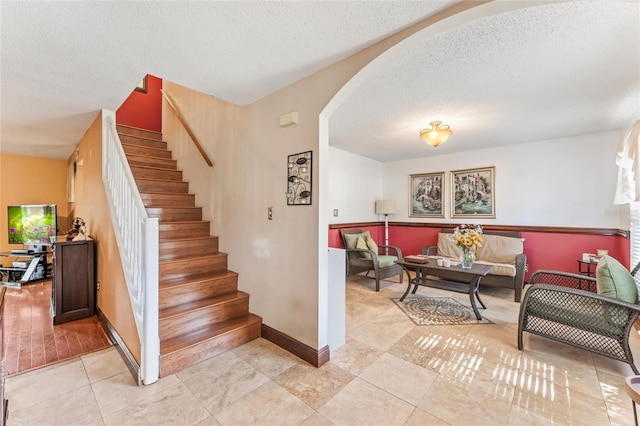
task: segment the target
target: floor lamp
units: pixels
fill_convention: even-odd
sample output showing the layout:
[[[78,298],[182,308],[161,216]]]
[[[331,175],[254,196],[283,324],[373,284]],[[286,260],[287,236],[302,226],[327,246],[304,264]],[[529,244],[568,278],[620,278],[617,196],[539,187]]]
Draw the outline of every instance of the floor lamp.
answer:
[[[394,200],[378,200],[375,204],[375,213],[384,215],[385,219],[385,245],[387,246],[389,245],[388,228],[388,215],[395,213],[395,204]],[[385,248],[385,254],[388,254],[388,248]]]

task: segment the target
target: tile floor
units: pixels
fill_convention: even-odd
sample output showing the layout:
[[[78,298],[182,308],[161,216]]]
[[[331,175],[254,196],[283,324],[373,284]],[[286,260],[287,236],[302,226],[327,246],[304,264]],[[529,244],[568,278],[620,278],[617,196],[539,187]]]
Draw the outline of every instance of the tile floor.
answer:
[[[633,424],[632,404],[624,392],[624,376],[632,374],[628,365],[527,334],[523,353],[516,349],[517,305],[512,300],[512,292],[482,288],[483,299],[489,308],[483,313],[494,325],[415,326],[389,299],[400,295],[406,286],[386,282],[379,293],[374,292],[372,280],[356,278],[347,283],[347,344],[331,353],[331,361],[316,369],[265,340],[259,339],[161,380],[151,386],[137,387],[115,349],[110,348],[59,364],[7,378],[6,395],[9,400],[9,425],[157,425],[161,424],[240,425],[333,425],[629,425]],[[421,287],[419,294],[450,296],[468,305],[466,295]],[[633,337],[634,353],[640,346],[640,338]]]

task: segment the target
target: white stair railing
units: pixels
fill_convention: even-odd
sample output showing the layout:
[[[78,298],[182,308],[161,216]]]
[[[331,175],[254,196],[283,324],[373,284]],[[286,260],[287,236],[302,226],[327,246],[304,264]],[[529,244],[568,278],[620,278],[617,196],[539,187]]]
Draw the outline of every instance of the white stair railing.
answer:
[[[146,211],[120,141],[115,124],[115,114],[110,111],[103,111],[102,138],[102,176],[115,234],[133,310],[141,347],[140,379],[145,386],[158,380],[160,368],[160,347],[158,325],[158,288],[159,227],[157,218],[149,218]]]

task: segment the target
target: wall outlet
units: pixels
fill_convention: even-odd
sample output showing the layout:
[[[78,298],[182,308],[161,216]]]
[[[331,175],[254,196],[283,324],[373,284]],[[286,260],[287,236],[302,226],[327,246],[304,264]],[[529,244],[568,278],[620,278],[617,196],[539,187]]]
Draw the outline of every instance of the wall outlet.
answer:
[[[268,207],[268,220],[273,220],[273,207]]]
[[[339,211],[338,209],[333,209],[333,215],[334,217],[338,217]]]
[[[100,289],[100,281],[97,281],[97,291],[101,290]]]

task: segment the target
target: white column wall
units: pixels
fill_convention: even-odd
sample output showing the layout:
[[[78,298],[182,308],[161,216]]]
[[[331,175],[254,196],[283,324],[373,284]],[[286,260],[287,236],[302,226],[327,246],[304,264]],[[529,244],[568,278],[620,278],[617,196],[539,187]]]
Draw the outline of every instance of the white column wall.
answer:
[[[349,223],[363,221],[374,221],[379,219],[375,213],[375,200],[382,199],[383,175],[383,163],[333,147],[329,147],[329,166],[330,170],[329,177],[329,223]],[[333,209],[338,209],[338,217],[333,216]]]

